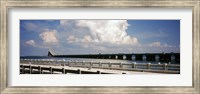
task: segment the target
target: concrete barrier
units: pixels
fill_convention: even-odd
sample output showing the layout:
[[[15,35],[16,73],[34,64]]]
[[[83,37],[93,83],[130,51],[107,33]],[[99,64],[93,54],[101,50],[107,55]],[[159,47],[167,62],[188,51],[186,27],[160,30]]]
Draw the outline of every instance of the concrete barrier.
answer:
[[[48,65],[62,66],[77,67],[88,68],[88,70],[91,70],[93,68],[105,69],[120,70],[124,70],[124,71],[132,69],[137,70],[151,70],[153,72],[155,69],[157,73],[159,70],[160,72],[167,71],[176,71],[180,72],[180,65],[176,64],[166,64],[168,63],[160,64],[142,63],[135,63],[137,62],[131,63],[125,63],[119,62],[121,63],[101,62],[95,62],[71,61],[51,61],[50,64],[46,64]],[[47,62],[47,60],[37,61],[39,60],[31,60],[31,62],[28,61],[30,60],[20,60],[25,64],[29,64],[29,66],[26,66],[20,65],[20,73],[24,74],[27,68],[30,74],[31,74],[33,69],[38,69],[38,71],[41,75],[43,72],[43,70],[48,71],[49,71],[50,74],[53,74],[54,71],[58,72],[62,72],[60,73],[64,74],[69,72],[65,70],[67,69],[62,68],[58,69],[56,69],[51,67],[41,67],[40,65],[46,65],[44,62]],[[75,73],[81,74],[81,70],[77,71],[79,72],[72,72]],[[38,65],[40,66],[32,66],[30,65]],[[53,63],[57,62],[56,63],[56,64]]]

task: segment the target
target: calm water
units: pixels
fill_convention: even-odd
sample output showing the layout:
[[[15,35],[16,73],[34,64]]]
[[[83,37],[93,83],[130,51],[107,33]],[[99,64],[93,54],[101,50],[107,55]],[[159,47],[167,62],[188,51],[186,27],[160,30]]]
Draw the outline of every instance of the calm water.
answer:
[[[141,61],[127,60],[123,60],[109,59],[96,59],[82,58],[69,58],[59,57],[55,57],[41,56],[22,56],[24,57],[20,57],[20,59],[32,59],[43,60],[41,59],[45,60],[43,59],[59,60],[72,61],[79,61],[92,62],[90,61],[95,62],[101,62],[108,63],[106,62],[117,63],[121,63],[119,62],[126,63],[135,63],[133,62],[140,63],[149,63],[153,64],[162,63],[160,64],[165,63],[169,63],[167,62],[159,62],[145,61]],[[171,64],[176,64],[176,62],[172,62]]]

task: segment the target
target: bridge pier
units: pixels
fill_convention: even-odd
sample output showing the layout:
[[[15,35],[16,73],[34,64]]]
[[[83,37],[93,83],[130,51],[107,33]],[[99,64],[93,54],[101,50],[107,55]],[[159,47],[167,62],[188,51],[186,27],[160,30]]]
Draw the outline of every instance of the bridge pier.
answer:
[[[118,59],[118,56],[116,54],[115,59]]]
[[[126,60],[127,58],[126,54],[125,56],[124,54],[122,57],[123,60]]]

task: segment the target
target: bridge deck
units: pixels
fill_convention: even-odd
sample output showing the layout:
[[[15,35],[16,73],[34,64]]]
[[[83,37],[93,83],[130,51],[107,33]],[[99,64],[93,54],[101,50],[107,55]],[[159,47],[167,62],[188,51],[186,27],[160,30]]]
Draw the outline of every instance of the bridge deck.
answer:
[[[118,69],[120,70],[115,69],[103,68],[99,69],[101,68],[94,68],[82,67],[78,67],[60,66],[44,65],[35,65],[25,64],[21,64],[20,67],[21,74],[25,74],[28,73],[33,74],[31,73],[35,74],[33,73],[40,74],[47,74],[45,73],[50,74],[150,74],[154,73],[153,74],[173,73],[177,73],[179,72],[171,71],[166,71],[162,70],[164,71],[158,70],[150,70],[136,69],[132,69],[126,70]]]
[[[153,61],[169,62],[175,62],[180,63],[180,53],[143,53],[127,54],[123,53],[117,54],[81,54],[77,55],[79,54],[75,55],[56,55],[56,54],[51,52],[50,50],[48,53],[48,56],[55,57],[62,57],[77,58],[86,58],[101,59],[114,59],[129,60],[138,60]]]
[[[32,60],[20,60],[20,67],[24,74],[25,69],[29,70],[29,73],[32,73],[32,70],[38,70],[37,74],[38,73],[42,73],[44,71],[48,71],[52,73],[55,72],[67,73],[84,74],[107,74],[111,73],[116,72],[116,74],[128,74],[137,72],[142,73],[142,72],[161,73],[176,74],[180,74],[180,65],[178,64],[165,64],[167,63],[161,64],[142,63],[114,63],[108,62],[110,63],[100,62],[88,62],[78,61],[80,62],[74,61],[66,61],[68,62],[60,61],[56,61],[42,60],[38,61]]]

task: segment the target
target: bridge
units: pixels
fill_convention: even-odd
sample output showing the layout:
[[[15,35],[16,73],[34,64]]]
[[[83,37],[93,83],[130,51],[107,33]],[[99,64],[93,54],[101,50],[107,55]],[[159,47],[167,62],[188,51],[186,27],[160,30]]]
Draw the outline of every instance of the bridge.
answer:
[[[122,53],[116,54],[100,54],[102,53],[96,54],[85,54],[69,55],[57,55],[51,51],[49,51],[48,54],[48,56],[55,57],[61,57],[76,58],[85,58],[100,59],[113,59],[128,60],[143,61],[148,61],[163,62],[177,62],[175,63],[180,64],[180,53],[138,53],[126,54]]]
[[[176,74],[180,74],[180,65],[178,64],[170,64],[164,63],[164,64],[138,63],[127,63],[117,62],[113,63],[109,62],[96,62],[88,61],[90,62],[80,61],[73,61],[57,60],[53,60],[45,59],[41,60],[35,59],[20,59],[20,74],[56,74],[60,73],[65,74],[134,74],[139,73],[139,74],[153,73],[157,73]]]

